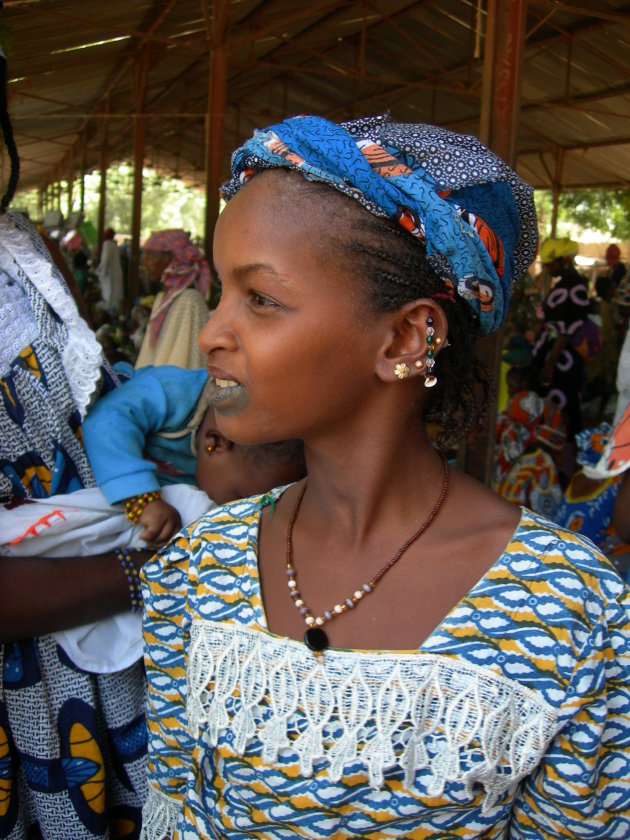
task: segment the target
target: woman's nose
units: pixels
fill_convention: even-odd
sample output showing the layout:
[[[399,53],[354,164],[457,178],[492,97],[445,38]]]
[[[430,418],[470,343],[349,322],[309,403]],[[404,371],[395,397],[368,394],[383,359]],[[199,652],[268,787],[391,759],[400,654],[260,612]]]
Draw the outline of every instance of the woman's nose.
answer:
[[[236,338],[230,323],[229,315],[225,302],[221,300],[198,336],[198,347],[206,356],[218,349],[233,349],[236,345]]]

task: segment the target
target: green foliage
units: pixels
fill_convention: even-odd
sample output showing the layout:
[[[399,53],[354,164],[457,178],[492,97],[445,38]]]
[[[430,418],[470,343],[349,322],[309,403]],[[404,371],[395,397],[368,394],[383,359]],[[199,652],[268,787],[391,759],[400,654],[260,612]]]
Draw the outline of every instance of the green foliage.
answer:
[[[176,178],[164,178],[155,170],[144,168],[143,173],[143,190],[141,232],[141,239],[146,238],[152,231],[168,228],[182,228],[188,231],[194,239],[202,239],[204,234],[205,214],[205,197],[201,190],[190,188]],[[105,226],[114,228],[118,234],[131,236],[131,228],[133,205],[133,168],[130,164],[125,163],[108,168],[107,176]],[[84,180],[85,198],[84,204],[85,216],[97,227],[100,190],[100,174],[93,172],[86,175]],[[30,217],[35,220],[39,218],[39,201],[37,189],[17,194],[13,202],[14,209],[27,209]],[[62,182],[61,208],[64,215],[68,215],[67,182]],[[80,182],[73,183],[73,210],[78,210],[80,205]]]
[[[630,239],[630,189],[595,189],[562,193],[559,198],[558,211],[558,235],[568,233],[568,228],[582,228],[600,232],[607,238],[624,241]],[[541,236],[549,236],[551,232],[552,210],[552,199],[550,191],[536,191],[535,200]]]
[[[10,56],[12,52],[13,38],[13,30],[8,26],[0,24],[0,45],[6,57]]]

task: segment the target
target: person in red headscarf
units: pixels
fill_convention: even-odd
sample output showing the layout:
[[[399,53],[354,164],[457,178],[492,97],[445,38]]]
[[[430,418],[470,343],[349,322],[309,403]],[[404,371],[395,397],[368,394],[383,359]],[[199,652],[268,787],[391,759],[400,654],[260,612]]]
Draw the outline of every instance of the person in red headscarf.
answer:
[[[162,289],[155,298],[147,328],[136,363],[136,368],[167,364],[185,368],[205,367],[205,357],[197,345],[197,336],[209,318],[209,310],[206,301],[211,279],[209,267],[201,250],[194,246],[185,230],[170,229],[153,233],[144,244],[143,265],[150,281],[161,285]]]

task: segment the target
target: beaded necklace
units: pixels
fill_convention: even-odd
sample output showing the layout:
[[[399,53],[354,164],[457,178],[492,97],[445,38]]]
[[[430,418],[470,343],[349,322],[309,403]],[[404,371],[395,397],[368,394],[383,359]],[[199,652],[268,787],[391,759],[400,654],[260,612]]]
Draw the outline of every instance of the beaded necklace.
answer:
[[[293,560],[293,550],[292,541],[293,529],[307,485],[306,480],[299,494],[287,528],[286,573],[289,579],[288,584],[290,595],[296,607],[304,618],[307,628],[304,635],[304,643],[316,653],[321,653],[329,647],[328,637],[322,626],[336,617],[353,608],[365,597],[372,592],[382,577],[391,569],[410,546],[419,538],[435,519],[447,495],[449,479],[448,465],[444,456],[440,452],[443,468],[443,478],[440,496],[426,519],[413,535],[404,542],[390,560],[384,564],[369,582],[363,584],[352,595],[336,605],[330,610],[325,610],[320,616],[315,616],[305,602],[297,587],[297,575]]]

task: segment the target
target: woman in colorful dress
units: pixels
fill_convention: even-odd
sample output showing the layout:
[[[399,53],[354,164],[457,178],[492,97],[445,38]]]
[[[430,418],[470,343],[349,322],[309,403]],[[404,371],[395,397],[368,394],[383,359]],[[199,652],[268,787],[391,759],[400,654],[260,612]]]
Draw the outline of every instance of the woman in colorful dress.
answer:
[[[585,379],[585,366],[584,359],[593,357],[599,348],[597,326],[587,317],[593,308],[588,296],[587,280],[576,270],[573,259],[578,250],[578,244],[567,238],[546,240],[541,246],[540,257],[552,278],[557,279],[542,305],[543,328],[533,349],[534,365],[538,370],[541,393],[554,401],[565,416],[569,442],[582,428],[581,394]],[[595,338],[595,347],[592,346],[592,334]]]
[[[0,556],[0,837],[18,840],[28,837],[72,837],[78,840],[138,837],[141,811],[146,792],[146,729],[144,719],[145,685],[141,659],[108,674],[90,673],[72,664],[52,633],[124,612],[131,609],[129,579],[114,552],[94,558],[15,558],[3,544]],[[93,401],[116,384],[95,336],[79,315],[76,304],[34,227],[18,214],[0,214],[0,504],[9,508],[32,499],[67,493],[96,484],[81,439],[81,423]],[[147,553],[134,555],[136,573]],[[38,527],[47,528],[45,516]]]
[[[531,189],[475,139],[428,126],[394,123],[380,116],[337,125],[319,117],[299,117],[258,132],[233,155],[226,207],[216,225],[213,254],[223,290],[219,306],[199,338],[211,379],[212,399],[220,432],[243,444],[293,437],[304,439],[308,476],[303,481],[217,509],[181,532],[144,569],[146,667],[149,681],[149,797],[142,822],[144,838],[429,838],[622,837],[629,834],[630,664],[629,592],[591,542],[511,504],[448,465],[439,452],[476,429],[490,398],[490,385],[473,356],[474,340],[497,329],[505,319],[511,284],[532,263],[537,236]],[[437,420],[442,428],[434,448],[424,425]]]

